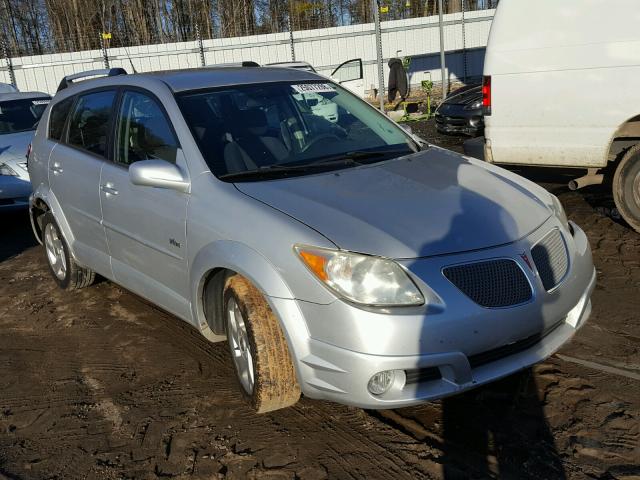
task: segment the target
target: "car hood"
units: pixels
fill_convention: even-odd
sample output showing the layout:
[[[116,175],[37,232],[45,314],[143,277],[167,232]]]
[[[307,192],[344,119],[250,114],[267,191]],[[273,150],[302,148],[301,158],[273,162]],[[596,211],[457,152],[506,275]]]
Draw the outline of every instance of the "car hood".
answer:
[[[482,86],[473,86],[475,87],[466,88],[462,91],[458,93],[454,92],[449,96],[448,96],[443,105],[462,105],[467,106],[471,105],[476,102],[482,100]]]
[[[18,172],[21,175],[27,171],[20,164],[25,165],[27,148],[34,135],[34,131],[30,131],[26,132],[22,132],[0,135],[0,163],[6,163],[15,170],[15,166],[22,169]]]
[[[236,187],[242,192],[291,216],[321,233],[342,249],[393,258],[414,258],[475,250],[509,243],[528,235],[552,215],[547,203],[536,195],[524,179],[502,169],[435,147],[431,147],[426,151],[382,163],[314,175],[268,181],[236,183]]]

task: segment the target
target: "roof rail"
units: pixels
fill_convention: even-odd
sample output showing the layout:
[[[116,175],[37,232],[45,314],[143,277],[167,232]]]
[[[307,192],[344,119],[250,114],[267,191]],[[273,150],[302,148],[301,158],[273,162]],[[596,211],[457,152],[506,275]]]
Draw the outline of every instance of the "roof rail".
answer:
[[[108,77],[121,75],[125,75],[128,73],[122,68],[113,68],[109,69],[100,69],[87,71],[74,74],[63,77],[59,85],[57,90],[58,92],[66,88],[79,79],[88,77],[103,76],[108,76]]]
[[[217,64],[206,65],[205,68],[214,68],[245,67],[260,67],[260,64],[254,61],[244,61],[240,62],[233,62]]]

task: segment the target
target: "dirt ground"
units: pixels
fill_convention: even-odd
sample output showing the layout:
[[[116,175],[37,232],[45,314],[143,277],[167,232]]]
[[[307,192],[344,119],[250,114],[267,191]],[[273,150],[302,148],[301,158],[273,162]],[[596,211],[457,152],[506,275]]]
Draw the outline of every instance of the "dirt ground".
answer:
[[[106,280],[76,293],[62,293],[49,276],[42,248],[34,245],[25,212],[0,217],[0,479],[225,478],[316,479],[512,478],[517,479],[640,479],[640,236],[617,219],[610,200],[600,187],[573,194],[566,189],[566,178],[557,172],[524,171],[559,195],[570,217],[587,230],[599,276],[591,320],[561,352],[535,368],[467,394],[413,408],[384,411],[367,411],[304,398],[293,408],[259,416],[252,414],[240,399],[225,344],[209,344],[193,328]],[[459,149],[462,139],[436,135],[429,123],[413,127],[432,142]]]

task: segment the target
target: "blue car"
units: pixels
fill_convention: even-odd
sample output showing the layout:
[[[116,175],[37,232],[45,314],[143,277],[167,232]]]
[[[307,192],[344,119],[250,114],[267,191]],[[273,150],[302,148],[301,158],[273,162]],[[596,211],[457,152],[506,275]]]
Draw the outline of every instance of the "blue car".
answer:
[[[0,94],[0,211],[23,208],[28,208],[28,198],[31,192],[31,186],[27,169],[27,162],[26,158],[27,150],[39,121],[50,99],[49,94],[38,92],[13,92]]]

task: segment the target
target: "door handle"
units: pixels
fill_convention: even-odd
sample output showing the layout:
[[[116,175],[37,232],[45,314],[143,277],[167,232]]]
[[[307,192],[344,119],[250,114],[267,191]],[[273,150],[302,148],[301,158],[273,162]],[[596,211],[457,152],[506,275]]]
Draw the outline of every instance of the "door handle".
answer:
[[[100,188],[106,195],[118,195],[118,190],[114,188],[114,185],[110,183],[106,183],[101,185]]]
[[[50,166],[50,170],[55,174],[59,174],[63,172],[63,170],[60,163],[56,161]]]

